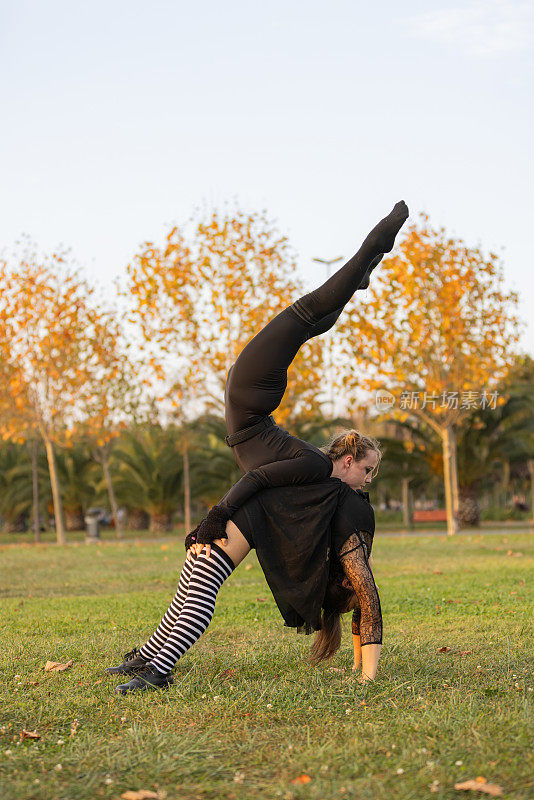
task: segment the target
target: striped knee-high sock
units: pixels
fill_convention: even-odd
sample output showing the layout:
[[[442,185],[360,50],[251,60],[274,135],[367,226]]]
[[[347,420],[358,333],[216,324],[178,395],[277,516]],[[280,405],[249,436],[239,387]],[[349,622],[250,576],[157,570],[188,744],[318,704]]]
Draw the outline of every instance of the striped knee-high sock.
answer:
[[[176,593],[171,603],[156,630],[145,644],[140,648],[139,652],[147,661],[154,658],[165,644],[182,609],[186,597],[191,575],[196,558],[196,555],[190,560],[186,560],[182,568]]]
[[[186,597],[179,615],[164,645],[155,657],[151,659],[151,663],[159,672],[166,673],[172,669],[178,660],[199,638],[208,626],[212,618],[217,594],[224,581],[229,577],[235,567],[228,555],[217,544],[211,544],[211,558],[206,557],[205,553],[201,553],[195,561],[190,578]]]

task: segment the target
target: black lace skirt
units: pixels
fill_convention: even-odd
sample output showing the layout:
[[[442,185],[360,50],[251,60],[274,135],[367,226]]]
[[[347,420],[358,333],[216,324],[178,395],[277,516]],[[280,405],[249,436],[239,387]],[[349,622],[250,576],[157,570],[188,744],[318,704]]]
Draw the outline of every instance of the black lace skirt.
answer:
[[[285,624],[307,633],[320,629],[321,609],[329,576],[331,559],[335,557],[344,542],[355,531],[366,531],[374,535],[374,513],[366,493],[354,491],[339,479],[330,478],[321,483],[268,489],[258,493],[233,515],[232,519],[252,547],[256,549],[259,562]]]

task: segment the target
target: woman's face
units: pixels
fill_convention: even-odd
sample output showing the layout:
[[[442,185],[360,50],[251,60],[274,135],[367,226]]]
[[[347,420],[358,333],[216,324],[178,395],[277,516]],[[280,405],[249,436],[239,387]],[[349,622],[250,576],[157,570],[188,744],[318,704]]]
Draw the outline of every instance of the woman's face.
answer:
[[[353,489],[364,489],[372,480],[371,474],[378,463],[378,454],[373,450],[368,450],[365,456],[357,462],[352,455],[347,455],[335,462],[332,476],[339,478],[346,483]]]

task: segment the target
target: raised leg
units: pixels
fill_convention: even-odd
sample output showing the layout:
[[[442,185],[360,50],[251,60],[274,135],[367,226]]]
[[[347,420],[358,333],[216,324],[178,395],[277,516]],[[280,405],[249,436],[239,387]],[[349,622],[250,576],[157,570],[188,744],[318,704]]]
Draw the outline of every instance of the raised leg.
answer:
[[[395,237],[408,215],[406,203],[397,203],[392,212],[378,224],[368,236],[357,253],[319,288],[301,298],[279,314],[246,345],[228,374],[225,397],[227,430],[229,434],[253,424],[274,411],[282,400],[287,384],[287,371],[299,349],[305,341],[330,329],[368,272],[380,259],[382,254],[392,249]]]
[[[383,254],[392,250],[396,236],[409,214],[406,204],[402,200],[394,206],[391,213],[377,224],[368,236],[356,254],[321,286],[294,303],[292,308],[304,322],[314,325],[327,315],[346,305],[363,281],[368,283],[368,274],[380,260]]]

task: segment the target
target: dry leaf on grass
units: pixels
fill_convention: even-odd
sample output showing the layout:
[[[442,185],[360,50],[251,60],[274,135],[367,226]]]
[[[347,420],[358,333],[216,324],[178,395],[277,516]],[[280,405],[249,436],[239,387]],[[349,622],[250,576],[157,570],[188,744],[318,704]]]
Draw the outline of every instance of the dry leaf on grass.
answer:
[[[226,669],[222,673],[221,672],[219,677],[222,679],[226,679],[235,676],[235,673],[233,669]]]
[[[164,793],[160,793],[149,790],[127,790],[120,796],[125,800],[159,800],[164,797]]]
[[[41,738],[41,736],[36,730],[32,731],[28,731],[24,729],[20,732],[20,737],[23,741],[27,739],[37,740]]]
[[[70,668],[73,664],[73,660],[68,660],[70,661],[64,663],[49,661],[47,661],[45,667],[45,671],[49,672],[51,671],[55,671],[57,672],[66,670]]]
[[[306,784],[310,783],[312,779],[311,778],[308,774],[303,774],[298,777],[292,780],[291,783],[294,784]]]
[[[503,790],[501,786],[497,784],[487,782],[485,778],[479,775],[476,779],[454,784],[454,788],[457,790],[472,791],[478,791],[493,796],[503,796]]]
[[[258,597],[255,599],[259,602],[266,602],[267,600],[267,598],[263,597]]]
[[[252,564],[248,564],[245,566],[245,570],[249,570],[253,568],[253,565]]]
[[[451,648],[446,646],[442,646],[444,647],[440,647],[438,650],[439,653],[449,653],[451,650]]]
[[[440,575],[444,574],[443,573],[442,571],[436,569],[436,570],[433,571],[433,574]]]

